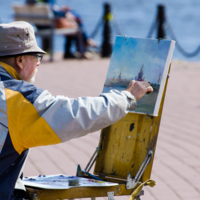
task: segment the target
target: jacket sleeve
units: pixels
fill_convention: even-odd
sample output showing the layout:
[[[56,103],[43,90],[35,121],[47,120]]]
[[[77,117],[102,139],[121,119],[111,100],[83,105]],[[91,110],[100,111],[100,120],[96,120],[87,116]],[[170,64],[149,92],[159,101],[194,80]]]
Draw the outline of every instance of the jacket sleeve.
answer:
[[[68,98],[63,96],[59,96],[53,97],[49,92],[45,91],[39,96],[33,104],[40,116],[45,120],[62,142],[85,135],[85,134],[93,132],[108,126],[114,123],[125,116],[127,114],[130,101],[128,99],[126,94],[117,90],[113,90],[108,93],[103,93],[98,97],[83,97],[76,99]]]
[[[60,96],[52,96],[48,91],[44,90],[42,92],[38,92],[37,88],[33,87],[33,90],[29,85],[26,87],[21,87],[20,91],[14,91],[10,89],[6,88],[7,103],[8,123],[9,131],[14,148],[20,154],[25,150],[32,147],[56,144],[70,140],[70,139],[80,137],[108,126],[114,123],[125,116],[128,112],[129,107],[133,104],[136,105],[134,98],[134,96],[130,104],[130,97],[124,92],[120,92],[116,90],[113,90],[108,93],[103,93],[98,97],[83,97],[76,99]]]

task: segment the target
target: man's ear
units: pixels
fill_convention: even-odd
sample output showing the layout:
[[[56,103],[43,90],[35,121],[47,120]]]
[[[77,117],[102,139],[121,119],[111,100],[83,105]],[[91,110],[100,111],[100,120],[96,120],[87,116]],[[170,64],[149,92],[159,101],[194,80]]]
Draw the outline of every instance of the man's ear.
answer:
[[[15,58],[16,65],[20,68],[18,69],[21,69],[21,71],[24,67],[23,63],[24,59],[24,56],[22,55],[18,56]]]

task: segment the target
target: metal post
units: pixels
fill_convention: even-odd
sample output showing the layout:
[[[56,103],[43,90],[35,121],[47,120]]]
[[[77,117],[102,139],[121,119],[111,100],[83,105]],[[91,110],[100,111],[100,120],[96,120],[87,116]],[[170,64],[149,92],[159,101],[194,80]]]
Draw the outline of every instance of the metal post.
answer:
[[[99,147],[97,147],[94,153],[86,166],[85,171],[88,172],[89,172],[91,168],[96,160],[97,155],[96,155],[98,151]]]
[[[164,27],[166,19],[165,14],[165,9],[164,5],[160,5],[162,4],[158,5],[157,20],[158,26],[157,35],[157,39],[163,38],[164,39],[166,35],[165,33],[165,29]]]
[[[111,10],[110,5],[109,3],[105,3],[104,6],[104,12],[103,19],[104,23],[103,36],[103,40],[101,56],[104,57],[110,57],[112,52],[112,43],[111,38],[112,40],[111,33],[111,29],[110,22],[112,18]]]

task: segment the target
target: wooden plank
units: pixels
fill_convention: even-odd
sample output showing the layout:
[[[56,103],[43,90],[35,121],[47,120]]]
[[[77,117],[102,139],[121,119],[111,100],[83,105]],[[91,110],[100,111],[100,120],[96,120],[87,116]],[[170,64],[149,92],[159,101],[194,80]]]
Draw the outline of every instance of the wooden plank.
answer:
[[[25,5],[17,4],[13,4],[12,7],[16,15],[20,16],[21,15],[38,16],[43,17],[48,16],[50,18],[54,16],[54,15],[49,4],[41,4],[29,5],[23,4]]]
[[[77,28],[62,28],[58,29],[53,29],[53,33],[59,35],[76,35],[78,33],[79,29]],[[42,29],[44,30],[39,30],[35,32],[36,35],[41,36],[45,36],[50,35],[51,31],[51,29]]]
[[[127,190],[125,184],[123,184],[119,185],[106,187],[74,187],[69,189],[63,190],[56,189],[52,190],[52,189],[47,190],[49,189],[26,188],[27,190],[28,196],[25,198],[32,199],[37,198],[43,200],[65,199],[87,198],[102,197],[107,197],[107,192],[114,192],[114,196],[130,195],[133,191],[133,189]]]

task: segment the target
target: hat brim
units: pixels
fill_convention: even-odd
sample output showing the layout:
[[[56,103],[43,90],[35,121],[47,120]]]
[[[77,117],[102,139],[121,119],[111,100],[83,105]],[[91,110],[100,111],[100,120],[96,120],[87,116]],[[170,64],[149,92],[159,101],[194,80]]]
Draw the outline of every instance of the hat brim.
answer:
[[[11,56],[23,54],[34,53],[42,54],[46,54],[45,50],[44,52],[40,47],[38,47],[37,43],[34,43],[32,46],[26,49],[22,48],[24,49],[6,49],[2,52],[0,52],[0,57],[5,56]]]

